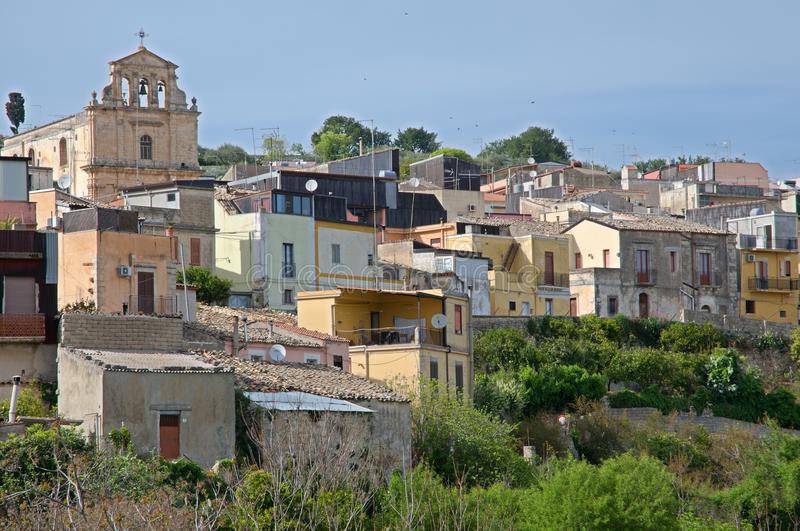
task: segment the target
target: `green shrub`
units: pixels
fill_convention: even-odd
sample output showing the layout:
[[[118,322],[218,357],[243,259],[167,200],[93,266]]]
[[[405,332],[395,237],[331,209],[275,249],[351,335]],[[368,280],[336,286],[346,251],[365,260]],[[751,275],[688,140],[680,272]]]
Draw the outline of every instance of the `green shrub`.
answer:
[[[595,340],[584,338],[574,339],[563,337],[554,337],[536,347],[537,354],[536,358],[544,363],[564,365],[578,365],[591,372],[602,372],[618,351],[616,345],[605,339]]]
[[[508,422],[515,422],[520,420],[525,406],[525,391],[524,387],[517,377],[516,373],[505,371],[501,371],[490,374],[476,374],[474,399],[475,407],[482,411],[492,414]]]
[[[788,350],[790,345],[789,341],[785,336],[768,330],[753,339],[753,345],[759,353],[776,352],[783,352]]]
[[[713,351],[707,367],[707,384],[709,389],[721,397],[726,397],[734,395],[738,389],[738,382],[740,378],[740,357],[738,353],[735,349],[727,348],[718,348]]]
[[[591,373],[576,365],[548,365],[536,370],[530,368],[524,369],[520,374],[520,379],[525,387],[526,397],[526,415],[533,415],[543,410],[555,411],[560,410],[575,402],[580,396],[590,400],[596,400],[604,396],[607,382],[603,375]]]
[[[621,382],[635,382],[644,387],[651,385],[656,385],[673,390],[681,389],[687,391],[692,390],[698,382],[695,376],[691,361],[686,355],[650,348],[633,348],[618,351],[609,364],[605,373],[610,380]]]
[[[675,322],[670,324],[661,332],[660,339],[660,344],[663,349],[678,352],[708,352],[715,348],[723,346],[726,344],[724,333],[709,323],[700,324],[692,322],[686,323]]]
[[[638,319],[632,321],[632,330],[633,336],[638,344],[645,347],[658,347],[660,343],[660,337],[662,332],[670,323],[657,318],[650,317]]]
[[[197,287],[197,298],[199,302],[221,305],[226,305],[229,297],[232,284],[230,280],[224,279],[212,274],[208,269],[198,266],[186,267],[186,282],[190,285]],[[183,274],[183,270],[178,270],[176,274],[176,281],[180,283],[184,282]]]
[[[515,369],[529,365],[533,362],[535,353],[532,343],[522,330],[509,328],[499,328],[483,332],[475,341],[474,348],[475,365],[487,371],[493,371],[501,369]]]
[[[17,416],[44,417],[51,417],[55,416],[55,412],[53,408],[47,405],[36,391],[28,387],[23,387],[19,392],[17,404]],[[0,417],[4,419],[8,419],[10,408],[10,398],[0,402]]]
[[[628,390],[609,395],[609,406],[616,408],[643,407],[650,407],[658,409],[663,414],[668,414],[677,411],[688,411],[691,404],[690,400],[681,396],[672,396],[662,393],[657,385],[652,385],[645,388],[642,392],[638,393]]]
[[[670,464],[672,460],[685,460],[687,466],[689,470],[698,470],[704,468],[709,465],[710,461],[709,457],[704,451],[688,440],[682,439],[673,434],[664,432],[655,432],[645,436],[642,445],[644,451],[656,458],[666,465]]]
[[[594,464],[622,453],[629,449],[631,444],[632,430],[626,419],[614,416],[606,407],[597,402],[591,402],[579,399],[576,414],[571,424],[571,436],[577,451],[581,457]]]

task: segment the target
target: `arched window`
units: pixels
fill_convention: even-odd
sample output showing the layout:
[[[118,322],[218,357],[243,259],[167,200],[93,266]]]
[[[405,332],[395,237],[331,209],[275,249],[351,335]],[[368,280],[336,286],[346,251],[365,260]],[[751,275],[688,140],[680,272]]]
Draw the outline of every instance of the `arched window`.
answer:
[[[150,99],[150,88],[149,83],[147,79],[140,79],[136,88],[138,96],[138,102],[139,106],[144,108],[149,107]]]
[[[127,77],[122,77],[120,85],[121,97],[122,101],[125,106],[129,105],[131,92],[130,91],[130,83]]]
[[[63,167],[63,166],[67,166],[68,162],[67,149],[67,142],[66,138],[61,138],[59,142],[59,165]]]
[[[147,160],[152,160],[153,156],[153,145],[152,138],[148,135],[142,135],[140,138],[140,159]]]
[[[156,95],[158,104],[158,108],[163,109],[166,107],[166,85],[164,81],[159,80],[157,83],[157,93]]]
[[[32,166],[34,166],[36,165],[35,160],[35,152],[32,148],[28,150],[28,158],[30,159],[30,163],[28,163]]]

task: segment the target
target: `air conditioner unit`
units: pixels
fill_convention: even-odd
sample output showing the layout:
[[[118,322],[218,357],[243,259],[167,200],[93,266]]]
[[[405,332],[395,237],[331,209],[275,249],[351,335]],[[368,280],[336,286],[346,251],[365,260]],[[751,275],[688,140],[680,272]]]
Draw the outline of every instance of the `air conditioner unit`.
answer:
[[[52,229],[60,229],[61,227],[61,220],[62,219],[57,216],[52,216],[54,217],[48,217],[47,220],[47,228]]]
[[[755,262],[755,255],[751,254],[747,254],[746,256],[746,260],[748,263],[752,263]]]
[[[132,275],[132,269],[130,266],[120,265],[118,268],[118,272],[119,276],[124,277],[131,277]]]
[[[477,210],[477,208],[475,204],[469,204],[468,207],[469,211],[473,212]]]

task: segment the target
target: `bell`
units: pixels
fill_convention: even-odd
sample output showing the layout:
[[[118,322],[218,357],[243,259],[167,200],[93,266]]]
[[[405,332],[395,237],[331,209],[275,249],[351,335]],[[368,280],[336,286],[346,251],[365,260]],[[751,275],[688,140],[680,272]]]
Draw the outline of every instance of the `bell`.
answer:
[[[143,78],[140,82],[139,95],[147,95],[147,86],[146,82]]]

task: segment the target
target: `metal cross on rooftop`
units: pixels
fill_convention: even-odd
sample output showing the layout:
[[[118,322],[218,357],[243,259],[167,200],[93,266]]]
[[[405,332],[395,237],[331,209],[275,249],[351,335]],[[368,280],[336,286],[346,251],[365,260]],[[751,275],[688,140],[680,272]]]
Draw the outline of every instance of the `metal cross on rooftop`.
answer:
[[[140,47],[144,49],[144,38],[148,36],[149,35],[144,32],[143,28],[139,28],[141,29],[136,33],[134,35],[139,37],[140,39]]]

